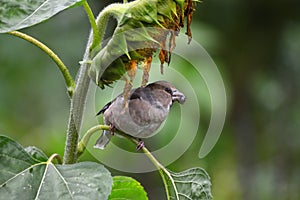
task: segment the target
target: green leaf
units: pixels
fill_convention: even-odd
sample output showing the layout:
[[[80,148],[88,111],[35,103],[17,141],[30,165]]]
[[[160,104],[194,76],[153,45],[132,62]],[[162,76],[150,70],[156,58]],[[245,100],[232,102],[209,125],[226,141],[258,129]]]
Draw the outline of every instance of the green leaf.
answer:
[[[157,23],[157,2],[159,2],[159,0],[150,1],[146,0],[146,1],[144,0],[132,5],[128,10],[130,12],[126,12],[124,15],[129,18],[134,18],[147,23]]]
[[[119,199],[126,200],[148,200],[147,194],[146,193],[144,189],[139,182],[130,177],[120,176],[117,176],[113,177],[113,184],[112,191],[109,197],[109,200],[121,200]]]
[[[38,162],[32,158],[23,148],[22,146],[8,138],[4,136],[0,136],[0,184],[1,184],[21,171],[22,171],[27,168],[36,163]]]
[[[48,157],[43,153],[45,152],[41,152],[43,151],[34,146],[29,146],[25,148],[25,150],[30,156],[31,154],[31,157],[41,162],[44,162],[48,160]]]
[[[171,195],[171,199],[182,200],[211,200],[212,198],[211,190],[210,186],[211,186],[210,178],[206,171],[204,169],[200,168],[192,168],[185,171],[179,173],[169,172],[171,176],[172,180],[168,176],[168,182],[169,190]]]
[[[141,64],[148,58],[153,56],[156,50],[160,50],[163,43],[166,42],[172,29],[176,28],[181,28],[178,19],[184,16],[183,6],[187,0],[141,0],[137,1],[133,1],[122,6],[119,13],[123,14],[117,17],[117,26],[112,37],[104,43],[106,44],[101,50],[97,52],[95,57],[93,57],[89,73],[89,77],[101,88],[104,89],[105,85],[109,85],[123,77],[126,72],[125,66],[130,66],[131,61]]]
[[[13,0],[0,0],[0,33],[3,33],[24,28],[29,27],[36,24],[41,22],[53,16],[59,12],[63,10],[71,7],[77,5],[84,0],[36,0],[32,1],[26,0],[27,1]]]
[[[109,171],[99,164],[91,162],[83,162],[70,165],[55,165],[49,160],[46,162],[40,162],[25,151],[23,147],[14,141],[4,136],[0,136],[0,193],[1,199],[25,199],[23,200],[39,199],[107,199],[112,187],[112,179]]]

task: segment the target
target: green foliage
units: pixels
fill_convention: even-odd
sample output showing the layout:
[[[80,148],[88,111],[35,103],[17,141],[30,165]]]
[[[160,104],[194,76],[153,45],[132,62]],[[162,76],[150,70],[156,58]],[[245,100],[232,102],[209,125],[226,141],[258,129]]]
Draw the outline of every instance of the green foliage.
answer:
[[[37,199],[35,198],[44,199],[106,199],[110,193],[112,184],[112,179],[109,171],[99,164],[91,162],[83,162],[70,165],[55,165],[49,160],[45,162],[41,162],[35,158],[44,159],[44,156],[40,157],[41,151],[34,148],[29,148],[40,153],[35,153],[32,155],[39,155],[34,157],[29,154],[21,145],[10,139],[4,136],[0,136],[0,190],[1,198],[6,199]]]
[[[120,176],[117,176],[113,177],[113,184],[112,191],[109,197],[109,200],[127,199],[130,200],[148,200],[147,194],[146,193],[140,183],[130,177]]]
[[[0,15],[0,33],[3,33],[24,28],[29,27],[41,22],[50,18],[59,12],[77,4],[84,0],[47,0],[25,1],[21,2],[17,0],[1,0]]]
[[[185,171],[177,173],[173,172],[169,172],[172,178],[168,180],[169,190],[171,194],[172,199],[181,200],[186,200],[190,199],[195,200],[211,200],[212,198],[210,187],[211,185],[210,178],[206,171],[204,169],[200,168],[192,168]]]
[[[91,162],[82,162],[66,165],[54,164],[52,159],[57,158],[60,164],[60,158],[56,153],[48,158],[41,150],[33,146],[24,148],[16,142],[4,136],[0,136],[0,194],[3,199],[79,199],[113,199],[148,200],[147,194],[139,182],[129,177],[119,176],[112,178],[109,171],[99,164]],[[104,48],[97,47],[89,49],[90,42],[87,48],[88,59],[97,49],[101,49],[91,63],[85,62],[82,67],[88,69],[91,65],[90,76],[101,88],[119,79],[128,71],[128,67],[132,67],[131,63],[133,60],[136,64],[147,61],[151,65],[153,53],[160,48],[160,63],[170,62],[167,51],[165,51],[167,34],[170,34],[169,43],[169,51],[171,52],[175,46],[175,34],[183,25],[184,16],[188,18],[187,25],[188,29],[187,34],[191,38],[189,28],[193,7],[192,0],[156,0],[152,1],[140,0],[119,6],[120,10],[110,10],[118,20],[118,25],[112,38]],[[94,19],[86,1],[80,0],[43,0],[20,2],[16,0],[11,1],[1,0],[0,13],[0,33],[9,32],[34,44],[51,57],[59,65],[63,65],[60,69],[66,80],[69,74],[67,69],[57,55],[46,46],[32,37],[14,30],[29,27],[48,19],[63,10],[83,3],[91,22]],[[199,168],[190,169],[184,172],[178,173],[168,172],[162,165],[159,170],[163,169],[166,173],[164,178],[167,192],[167,199],[171,198],[170,194],[178,200],[185,199],[200,199],[207,200],[211,198],[209,177],[205,171]],[[86,96],[83,92],[89,88],[78,83],[89,83],[89,79],[86,73],[78,77],[86,79],[78,81],[76,89],[83,90],[82,101],[75,101],[73,95],[69,95],[71,102],[83,103],[74,107],[83,109]],[[149,159],[157,166],[160,162]],[[70,132],[71,137],[79,133],[75,132]],[[76,147],[72,154],[77,155]],[[66,150],[70,146],[67,140]],[[71,114],[69,121],[73,122]],[[77,147],[76,141],[73,146]],[[74,163],[75,159],[69,163]],[[95,35],[96,31],[93,29]]]
[[[29,146],[24,149],[32,158],[33,158],[41,162],[45,162],[49,159],[48,158],[41,150],[34,146]]]

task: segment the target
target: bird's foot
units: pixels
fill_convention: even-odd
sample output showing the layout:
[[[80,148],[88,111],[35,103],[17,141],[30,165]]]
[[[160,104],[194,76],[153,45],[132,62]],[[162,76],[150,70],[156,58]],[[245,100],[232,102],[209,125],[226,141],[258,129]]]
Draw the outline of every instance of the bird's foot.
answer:
[[[137,152],[138,151],[140,150],[144,147],[144,143],[140,138],[139,141],[136,147]]]
[[[114,125],[110,124],[109,127],[110,132],[113,136],[115,133],[116,127]]]

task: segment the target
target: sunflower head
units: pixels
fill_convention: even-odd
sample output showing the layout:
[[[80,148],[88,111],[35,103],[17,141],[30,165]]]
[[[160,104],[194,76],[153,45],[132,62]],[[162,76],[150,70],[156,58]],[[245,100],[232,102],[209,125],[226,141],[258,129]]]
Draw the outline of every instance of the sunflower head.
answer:
[[[161,71],[163,74],[163,63],[169,64],[171,60],[171,55],[172,51],[175,47],[175,38],[179,33],[180,29],[184,26],[184,21],[186,17],[187,32],[186,33],[190,41],[192,36],[190,28],[194,6],[194,0],[137,0],[129,3],[123,4],[124,8],[117,19],[117,26],[112,37],[108,41],[104,47],[93,58],[89,74],[91,79],[95,81],[98,86],[103,89],[105,85],[109,85],[120,79],[125,79],[130,84],[134,79],[136,67],[140,65],[144,72],[142,83],[143,86],[147,83],[153,55],[157,52],[161,65]]]

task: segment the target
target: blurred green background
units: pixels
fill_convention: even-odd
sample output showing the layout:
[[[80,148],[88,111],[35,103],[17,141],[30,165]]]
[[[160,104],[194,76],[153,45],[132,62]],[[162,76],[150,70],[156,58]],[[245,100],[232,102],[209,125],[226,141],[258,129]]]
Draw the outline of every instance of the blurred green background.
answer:
[[[199,144],[202,140],[210,118],[210,104],[205,93],[199,107],[201,111],[201,121],[191,122],[200,124],[198,135],[184,155],[167,168],[176,171],[182,171],[191,167],[200,166],[206,169],[211,176],[213,199],[248,200],[291,200],[300,199],[300,78],[300,1],[293,0],[279,1],[245,1],[233,0],[229,1],[211,0],[197,4],[192,26],[193,38],[205,48],[216,63],[224,79],[228,101],[228,109],[226,121],[221,137],[212,151],[203,159],[198,159]],[[69,102],[63,79],[53,61],[37,48],[25,41],[7,34],[0,34],[0,133],[15,139],[24,146],[35,145],[50,155],[56,152],[62,155],[64,150],[65,136],[69,111]],[[33,27],[21,30],[45,43],[57,53],[75,76],[84,51],[89,32],[89,24],[83,8],[77,7],[63,12],[49,20]],[[138,174],[128,174],[111,169],[113,175],[129,175],[139,180],[148,192],[150,199],[164,199],[164,190],[157,172]],[[110,1],[89,0],[94,13],[98,13]],[[172,120],[176,120],[177,112],[180,112],[179,106],[175,106],[166,125],[167,132],[172,133]],[[109,88],[101,98],[97,98],[96,109],[100,109],[111,97]],[[79,159],[98,161],[87,152]],[[158,145],[164,144],[164,140],[168,141],[172,135],[161,139]],[[194,76],[186,66],[185,73]],[[117,138],[115,142],[126,142]],[[145,144],[149,143],[151,148],[151,138]],[[83,128],[88,128],[89,122]],[[101,94],[100,88],[97,93]]]

